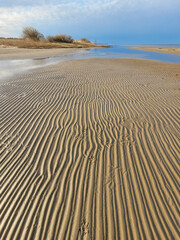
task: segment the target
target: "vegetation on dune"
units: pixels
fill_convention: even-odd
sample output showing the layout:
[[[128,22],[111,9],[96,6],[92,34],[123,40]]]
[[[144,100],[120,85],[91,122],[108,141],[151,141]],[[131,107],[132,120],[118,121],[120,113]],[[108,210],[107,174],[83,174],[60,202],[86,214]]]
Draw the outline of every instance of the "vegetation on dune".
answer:
[[[36,48],[34,49],[43,48],[72,48],[80,48],[99,47],[109,47],[106,45],[98,45],[91,43],[88,39],[84,38],[80,40],[75,40],[69,35],[63,34],[59,34],[45,38],[43,34],[41,33],[36,29],[32,27],[24,27],[22,30],[22,35],[21,33],[22,38],[1,38],[0,36],[0,45],[4,47],[8,47],[29,48]]]
[[[81,42],[90,43],[91,43],[87,38],[83,38],[82,37]]]
[[[58,34],[54,36],[48,36],[47,39],[49,42],[62,42],[67,43],[71,43],[75,40],[72,38],[72,36],[64,34]]]
[[[81,45],[83,44],[67,43],[50,42],[47,40],[42,40],[36,41],[29,39],[7,39],[3,38],[2,40],[0,37],[0,45],[3,47],[15,47],[22,48],[39,49],[61,48],[80,48],[85,47]]]
[[[43,34],[41,33],[36,29],[32,27],[24,27],[22,31],[22,37],[25,39],[30,39],[36,41],[42,40],[45,39]]]

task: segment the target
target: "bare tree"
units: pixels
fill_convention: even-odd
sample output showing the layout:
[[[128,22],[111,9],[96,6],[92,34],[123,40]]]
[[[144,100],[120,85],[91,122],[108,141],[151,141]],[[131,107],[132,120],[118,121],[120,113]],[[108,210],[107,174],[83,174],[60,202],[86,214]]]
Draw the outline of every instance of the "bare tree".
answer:
[[[32,40],[37,41],[43,39],[44,39],[43,33],[42,35],[37,29],[36,29],[32,27],[24,27],[22,31],[22,37],[26,39],[27,38],[31,39]]]

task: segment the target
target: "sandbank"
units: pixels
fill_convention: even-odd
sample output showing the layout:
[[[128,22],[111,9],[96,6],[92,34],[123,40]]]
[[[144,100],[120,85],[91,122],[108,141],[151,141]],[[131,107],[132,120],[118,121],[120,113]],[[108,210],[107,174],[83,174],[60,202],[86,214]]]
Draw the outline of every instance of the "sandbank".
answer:
[[[153,46],[139,46],[135,47],[128,47],[128,48],[140,50],[155,52],[170,54],[180,55],[180,47],[171,47],[155,46],[157,47]]]

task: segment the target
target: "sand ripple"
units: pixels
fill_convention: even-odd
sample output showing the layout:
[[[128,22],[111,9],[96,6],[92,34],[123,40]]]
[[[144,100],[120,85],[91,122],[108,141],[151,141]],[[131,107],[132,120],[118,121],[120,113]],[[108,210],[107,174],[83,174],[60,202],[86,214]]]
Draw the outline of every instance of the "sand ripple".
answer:
[[[90,60],[66,62],[58,65],[33,71],[2,82],[0,88],[0,127],[1,187],[1,239],[127,239],[179,239],[179,208],[178,204],[179,176],[179,87],[180,73],[178,64],[169,64],[140,60],[117,60]]]

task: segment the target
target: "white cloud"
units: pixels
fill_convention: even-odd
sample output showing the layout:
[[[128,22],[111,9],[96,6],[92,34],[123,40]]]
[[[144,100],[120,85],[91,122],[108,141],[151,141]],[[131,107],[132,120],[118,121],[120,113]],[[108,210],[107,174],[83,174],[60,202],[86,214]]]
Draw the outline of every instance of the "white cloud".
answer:
[[[27,26],[38,26],[45,27],[49,25],[62,27],[70,24],[74,25],[79,23],[80,24],[84,22],[87,24],[88,22],[98,20],[107,21],[108,16],[112,18],[115,16],[121,18],[121,16],[128,19],[129,15],[134,12],[134,14],[139,11],[145,11],[149,12],[158,11],[165,9],[169,10],[172,8],[176,8],[180,7],[179,0],[173,0],[174,2],[172,5],[172,0],[123,0],[80,0],[76,1],[66,0],[15,0],[7,0],[0,4],[0,36],[19,36],[21,31],[22,27]]]
[[[119,2],[117,1],[105,1],[99,0],[95,3],[96,2],[90,0],[88,1],[74,2],[70,1],[66,1],[66,4],[63,0],[62,2],[55,5],[51,3],[52,4],[44,4],[40,6],[34,6],[2,7],[0,9],[0,36],[5,36],[14,35],[18,36],[23,26],[31,25],[33,26],[38,24],[39,25],[55,23],[61,25],[73,23],[74,24],[80,22],[89,17],[95,18],[99,18],[103,14],[107,12]],[[42,0],[37,2],[38,4],[40,3],[47,2]]]
[[[0,2],[0,6],[26,6],[41,5],[49,4],[50,1],[52,5],[53,4],[57,4],[55,3],[59,4],[57,3],[69,2],[66,0],[50,0],[52,1],[46,0],[15,0],[17,1],[13,0],[5,0]]]

